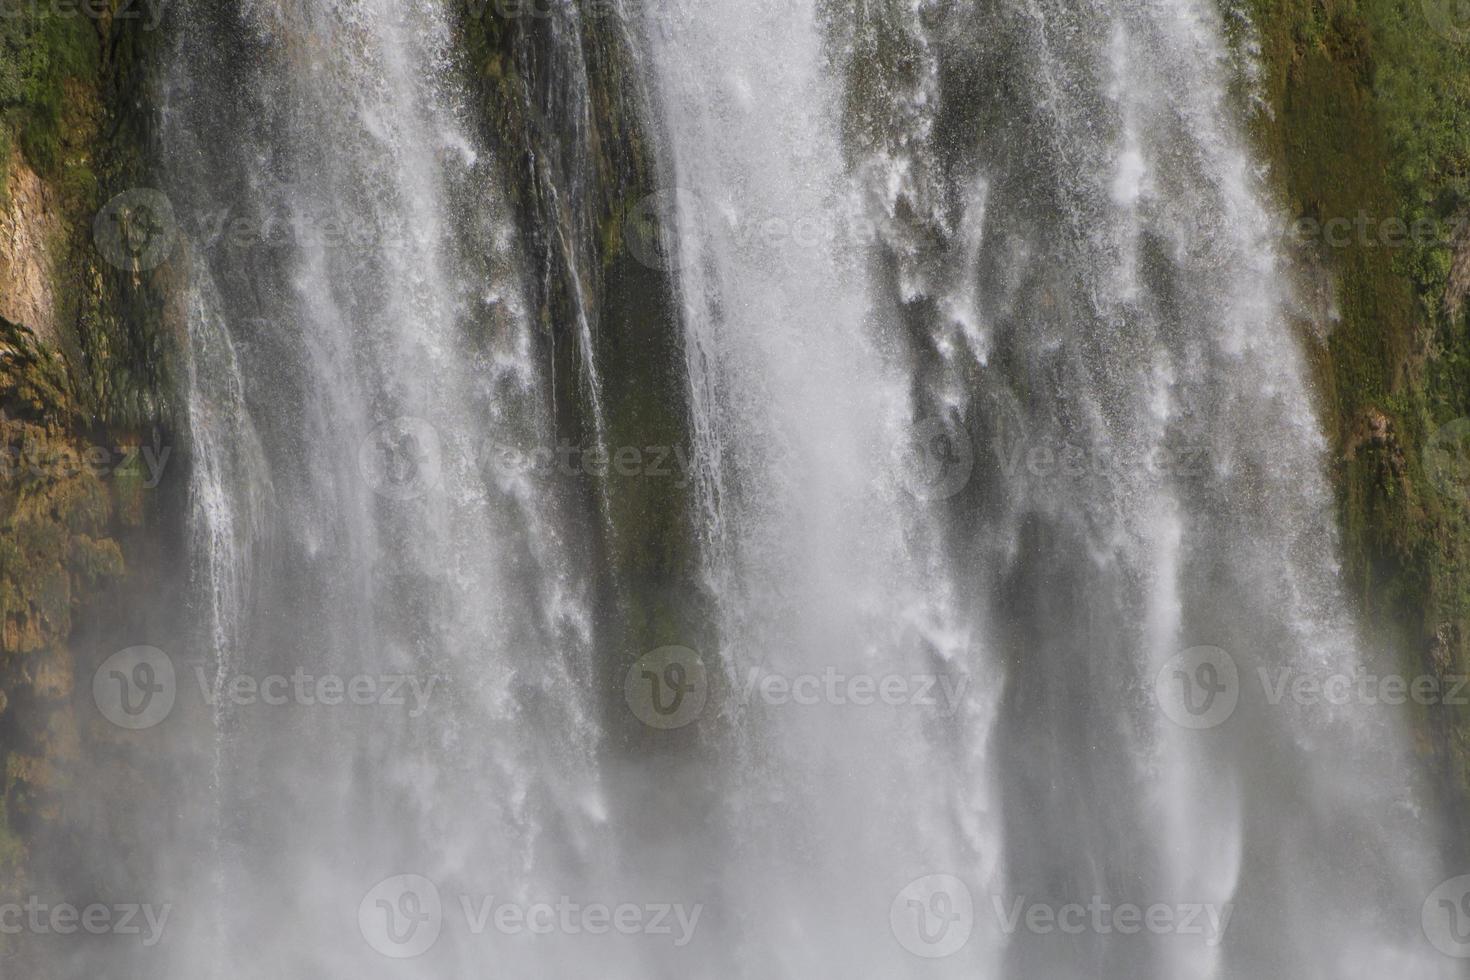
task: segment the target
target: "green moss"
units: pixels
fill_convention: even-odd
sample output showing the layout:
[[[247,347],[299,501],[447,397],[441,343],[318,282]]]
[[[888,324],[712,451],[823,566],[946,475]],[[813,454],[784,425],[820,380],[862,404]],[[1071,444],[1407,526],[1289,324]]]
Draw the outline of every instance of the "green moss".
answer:
[[[43,175],[54,176],[60,172],[64,152],[63,121],[67,98],[66,84],[69,80],[95,77],[102,49],[96,21],[80,15],[64,16],[44,12],[0,19],[0,107],[19,134],[19,144],[31,165]]]
[[[609,452],[626,447],[687,450],[687,398],[677,318],[667,273],[644,266],[624,247],[623,229],[637,207],[657,190],[653,158],[645,138],[646,103],[627,36],[602,17],[582,18],[580,45],[572,45],[586,70],[586,144],[564,147],[553,121],[582,107],[568,107],[558,58],[565,41],[552,35],[559,26],[549,17],[504,17],[495,6],[457,0],[452,6],[467,78],[477,102],[486,140],[503,171],[508,203],[523,230],[529,265],[545,271],[536,277],[535,314],[554,386],[551,398],[557,438],[592,448],[600,433]],[[620,637],[618,654],[599,658],[596,685],[607,699],[608,716],[627,725],[615,742],[630,747],[651,732],[630,716],[622,702],[623,676],[630,664],[657,646],[676,644],[707,648],[709,617],[699,590],[697,536],[690,525],[692,488],[673,476],[644,476],[578,481],[575,492],[599,566],[607,571],[607,586],[600,600],[610,635]],[[581,314],[587,319],[602,387],[601,426],[597,426],[578,335]],[[569,255],[567,243],[586,248]]]
[[[1337,473],[1348,573],[1376,641],[1403,651],[1405,672],[1470,670],[1470,501],[1441,493],[1424,472],[1423,449],[1441,424],[1470,414],[1470,333],[1464,316],[1445,312],[1458,223],[1470,216],[1470,45],[1450,32],[1434,29],[1420,0],[1249,0],[1261,43],[1264,93],[1269,110],[1256,120],[1258,140],[1275,171],[1290,214],[1322,222],[1367,216],[1374,232],[1352,235],[1340,247],[1320,241],[1306,251],[1336,278],[1339,316],[1326,343],[1312,351],[1328,427],[1338,448]],[[1470,717],[1422,717],[1421,743],[1438,757],[1448,794],[1470,801]],[[1378,229],[1393,218],[1431,231],[1394,246]]]
[[[8,817],[3,796],[0,796],[0,873],[13,869],[19,865],[25,853],[24,845],[20,838],[10,830]]]
[[[10,162],[13,149],[13,141],[8,127],[0,121],[0,208],[8,207],[9,201],[9,176]]]
[[[92,220],[105,197],[130,187],[151,185],[146,157],[154,99],[149,92],[160,32],[148,32],[138,18],[114,20],[52,14],[0,17],[0,199],[14,159],[20,159],[39,174],[58,229],[45,243],[55,299],[58,348],[48,350],[23,326],[0,320],[0,695],[0,752],[7,772],[0,796],[0,895],[26,887],[26,847],[31,834],[46,832],[60,817],[55,801],[75,761],[69,644],[74,623],[109,621],[102,594],[126,573],[121,535],[174,507],[144,493],[136,470],[107,477],[83,465],[88,445],[135,445],[143,431],[165,439],[174,426],[170,414],[172,335],[164,326],[164,303],[176,284],[167,265],[147,276],[115,270],[103,262],[92,241]],[[143,547],[133,535],[128,554]]]

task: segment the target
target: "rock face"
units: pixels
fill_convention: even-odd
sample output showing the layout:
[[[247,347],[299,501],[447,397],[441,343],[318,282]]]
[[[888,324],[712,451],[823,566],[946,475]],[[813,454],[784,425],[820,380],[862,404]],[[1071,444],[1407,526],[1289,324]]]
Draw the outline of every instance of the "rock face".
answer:
[[[507,17],[491,5],[457,0],[451,5],[486,142],[507,174],[502,186],[521,189],[513,204],[533,266],[547,271],[537,279],[536,316],[545,325],[544,356],[554,361],[558,434],[574,445],[594,443],[589,381],[574,330],[579,321],[589,324],[591,357],[600,367],[606,444],[684,446],[687,430],[682,344],[670,278],[636,255],[636,221],[657,200],[659,163],[652,152],[650,98],[636,69],[631,39],[605,4],[573,5],[542,16]],[[608,574],[602,610],[623,638],[624,659],[604,657],[601,690],[621,692],[621,677],[642,652],[697,636],[708,619],[699,589],[686,489],[669,479],[616,482],[603,499],[587,498],[589,538],[598,538],[599,562]],[[563,120],[585,119],[585,140],[565,140]],[[634,724],[629,737],[647,736],[648,728]],[[618,709],[610,717],[630,717]]]
[[[0,746],[7,774],[0,800],[0,859],[6,883],[23,890],[28,878],[21,841],[58,816],[67,768],[78,756],[78,724],[72,705],[76,667],[69,640],[83,604],[107,583],[123,575],[124,561],[118,540],[116,491],[125,488],[94,464],[68,389],[69,375],[64,360],[44,348],[28,329],[0,318],[0,703]]]
[[[18,149],[13,151],[9,162],[8,199],[0,216],[0,316],[14,323],[26,325],[45,346],[56,350],[61,343],[56,331],[51,248],[62,239],[62,228],[56,202],[38,175],[25,161]]]
[[[139,276],[109,266],[91,242],[94,216],[110,195],[144,182],[148,123],[146,20],[55,16],[43,12],[0,19],[0,103],[10,111],[0,118],[0,756],[6,776],[0,784],[0,902],[13,900],[46,885],[26,859],[31,842],[68,824],[64,790],[80,758],[88,717],[76,695],[87,670],[83,649],[105,640],[119,609],[108,596],[131,580],[126,555],[149,554],[149,541],[176,522],[177,502],[149,492],[137,446],[172,431],[166,375],[170,358],[163,322],[168,288],[166,274]],[[146,556],[132,567],[143,581],[158,571]],[[6,955],[6,937],[0,937],[0,959]]]
[[[72,609],[77,594],[122,571],[122,555],[107,535],[115,511],[110,484],[96,464],[101,455],[79,441],[64,388],[64,362],[44,350],[24,328],[0,322],[0,458],[5,486],[0,492],[0,525],[5,533],[0,548],[0,653],[31,654],[61,646],[70,634]]]
[[[1470,34],[1448,26],[1448,16],[1435,4],[1405,6],[1378,0],[1345,6],[1254,0],[1248,6],[1253,23],[1241,42],[1256,55],[1263,100],[1256,122],[1263,152],[1282,188],[1287,220],[1303,219],[1310,228],[1353,227],[1351,235],[1317,235],[1302,248],[1303,259],[1327,272],[1335,302],[1331,334],[1310,340],[1325,421],[1336,452],[1336,482],[1344,532],[1344,571],[1376,646],[1401,652],[1401,673],[1449,678],[1470,673],[1470,490],[1464,466],[1470,420],[1470,328],[1464,299],[1470,288],[1470,133],[1463,121],[1470,107],[1465,58]],[[1464,847],[1470,848],[1470,725],[1464,711],[1442,707],[1419,718],[1419,743],[1440,776]],[[1447,476],[1442,463],[1457,456],[1461,465]]]

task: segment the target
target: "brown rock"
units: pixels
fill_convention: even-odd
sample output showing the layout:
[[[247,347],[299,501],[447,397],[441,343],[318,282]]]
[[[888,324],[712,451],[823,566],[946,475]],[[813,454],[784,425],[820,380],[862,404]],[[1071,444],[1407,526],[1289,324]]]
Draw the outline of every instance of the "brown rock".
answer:
[[[8,163],[8,200],[0,214],[0,317],[30,328],[44,344],[54,349],[59,346],[52,282],[50,244],[58,239],[61,231],[59,214],[50,193],[41,179],[23,160],[18,149],[14,150]]]

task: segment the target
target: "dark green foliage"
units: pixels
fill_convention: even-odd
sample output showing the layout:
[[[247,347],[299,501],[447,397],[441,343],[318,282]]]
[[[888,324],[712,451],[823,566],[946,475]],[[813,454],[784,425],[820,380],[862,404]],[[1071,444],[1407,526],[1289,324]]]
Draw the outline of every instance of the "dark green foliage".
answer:
[[[19,136],[18,142],[29,163],[44,176],[57,176],[63,161],[64,125],[68,80],[94,78],[102,50],[97,20],[78,14],[57,14],[42,6],[33,10],[27,5],[18,13],[13,9],[0,19],[0,109],[9,127]],[[13,5],[15,0],[0,0],[0,4]]]
[[[1426,472],[1424,450],[1442,424],[1470,414],[1470,324],[1455,294],[1465,287],[1452,275],[1457,251],[1470,260],[1470,246],[1458,230],[1470,217],[1470,24],[1452,26],[1453,0],[1249,0],[1260,39],[1267,112],[1258,117],[1258,134],[1293,216],[1325,221],[1366,215],[1373,230],[1335,246],[1318,240],[1303,251],[1335,280],[1339,316],[1325,343],[1313,343],[1322,405],[1338,451],[1336,476],[1345,533],[1347,572],[1376,640],[1406,652],[1405,672],[1464,673],[1470,664],[1470,500],[1435,486]],[[1443,707],[1422,722],[1421,743],[1437,756],[1449,795],[1465,801],[1470,783],[1470,716],[1462,709]],[[1394,245],[1381,231],[1393,218],[1426,230]]]

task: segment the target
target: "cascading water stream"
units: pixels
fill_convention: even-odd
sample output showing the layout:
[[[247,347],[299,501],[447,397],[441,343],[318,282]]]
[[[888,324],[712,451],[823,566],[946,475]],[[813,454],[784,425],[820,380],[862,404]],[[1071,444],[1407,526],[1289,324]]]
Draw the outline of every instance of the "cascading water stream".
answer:
[[[562,540],[558,506],[526,474],[494,466],[497,446],[553,443],[506,210],[491,190],[495,173],[460,123],[445,16],[435,3],[262,3],[189,17],[175,71],[170,133],[176,153],[171,189],[185,214],[220,215],[259,232],[243,243],[225,237],[191,243],[207,252],[221,298],[197,316],[195,444],[202,491],[222,472],[263,503],[262,547],[253,548],[242,515],[200,493],[201,564],[246,571],[251,588],[221,594],[216,617],[240,625],[230,644],[211,643],[218,675],[370,677],[401,686],[397,711],[379,704],[334,712],[286,707],[263,713],[225,703],[213,721],[230,732],[220,801],[237,860],[215,896],[184,876],[169,883],[198,903],[227,902],[224,934],[207,937],[216,955],[186,946],[168,967],[182,975],[204,962],[228,962],[217,975],[378,974],[387,963],[364,943],[331,942],[342,918],[378,880],[409,870],[445,883],[526,889],[557,866],[575,875],[598,863],[587,836],[604,819],[597,776],[589,768],[598,736],[589,714],[588,690],[590,623],[585,573]],[[221,374],[206,358],[214,345],[235,347],[244,389],[239,405],[219,403]],[[266,450],[253,466],[227,465],[252,421]],[[477,956],[446,945],[440,954],[469,968]],[[282,940],[268,955],[250,954],[266,931]],[[294,881],[295,894],[284,902],[270,882]],[[244,48],[254,59],[230,64],[228,52]]]
[[[722,774],[739,865],[727,886],[748,920],[741,967],[754,975],[905,975],[924,966],[886,931],[890,901],[908,882],[941,868],[987,882],[998,862],[983,749],[999,683],[976,639],[977,626],[936,550],[939,535],[924,505],[903,488],[922,476],[893,465],[892,453],[912,424],[909,375],[890,326],[872,327],[872,289],[859,240],[866,217],[844,165],[839,127],[841,84],[825,66],[823,23],[806,5],[706,3],[654,7],[643,23],[663,111],[672,226],[681,230],[673,254],[684,315],[694,421],[706,470],[702,505],[722,643],[720,661],[731,692],[731,771]],[[934,679],[937,707],[767,704],[758,693],[768,681],[826,678]],[[961,959],[971,971],[988,963],[994,937],[979,936]]]
[[[1301,310],[1238,99],[1251,70],[1209,1],[683,0],[551,5],[511,59],[465,63],[462,5],[439,0],[216,0],[179,13],[162,114],[166,188],[187,233],[188,381],[198,651],[174,651],[182,687],[199,684],[157,760],[190,814],[141,831],[148,887],[178,905],[177,940],[138,956],[139,977],[871,977],[1445,978],[1462,975],[1419,936],[1420,906],[1437,882],[1435,825],[1397,714],[1271,702],[1259,677],[1369,668],[1340,581],[1324,446],[1297,337]],[[663,283],[679,349],[639,352],[672,363],[692,464],[686,513],[652,530],[606,475],[591,493],[503,459],[549,453],[568,429],[611,457],[652,410],[619,411],[618,309],[598,290],[628,249]],[[609,209],[654,216],[658,248],[597,226],[596,208],[629,192],[607,157],[602,30],[627,44],[659,193]],[[505,929],[483,914],[496,902],[698,903],[702,916],[684,944],[643,932]],[[702,715],[669,732],[635,705],[637,684],[690,675],[631,668],[630,622],[685,648],[710,677]],[[398,683],[407,703],[240,705],[227,696],[238,679],[302,674]],[[1028,908],[1197,907],[1199,931],[1031,926]],[[525,97],[524,171],[503,167],[472,119],[474,77]],[[686,629],[639,575],[665,552],[692,553],[707,622]]]
[[[1418,904],[1434,884],[1429,851],[1418,844],[1402,739],[1382,713],[1263,706],[1259,680],[1272,670],[1351,675],[1363,663],[1338,584],[1322,450],[1290,321],[1297,311],[1230,97],[1234,59],[1215,8],[1183,2],[1122,5],[1006,4],[982,13],[953,4],[796,6],[719,11],[685,3],[647,18],[653,62],[660,75],[671,179],[679,185],[680,267],[697,419],[724,453],[707,505],[727,562],[716,583],[784,582],[795,590],[804,666],[840,663],[844,624],[862,623],[847,642],[889,664],[906,662],[878,624],[928,619],[925,649],[996,688],[998,653],[1012,677],[996,731],[983,701],[959,718],[974,770],[956,770],[939,743],[886,730],[876,741],[932,778],[935,793],[842,797],[840,773],[862,760],[864,790],[895,785],[853,727],[828,717],[768,750],[785,806],[779,837],[801,836],[803,814],[834,854],[862,855],[867,885],[897,871],[914,836],[992,901],[1189,905],[1236,918],[1237,947],[1180,935],[1129,943],[1098,930],[1073,942],[1015,932],[1002,960],[1023,975],[1249,976],[1284,967],[1305,976],[1452,975],[1452,967],[1416,939]],[[850,467],[877,459],[910,390],[919,436],[963,441],[998,463],[979,513],[900,505],[865,521]],[[1138,696],[1208,643],[1245,677],[1237,727],[1193,732]],[[730,673],[783,649],[766,599],[735,588],[721,596]],[[999,743],[999,782],[963,802],[971,814],[1002,808],[1001,827],[963,838],[933,821],[991,774],[983,746]],[[878,278],[865,276],[852,241],[852,173],[867,183],[882,244]],[[846,67],[849,163],[839,159],[834,64]],[[855,811],[867,830],[894,816],[913,833],[845,840],[841,833]],[[1322,821],[1376,844],[1343,854],[1321,844]],[[952,583],[979,581],[962,597],[995,603],[990,618],[957,613]],[[866,352],[901,349],[895,323],[923,331],[912,360]],[[1346,879],[1383,897],[1374,914],[1338,891]],[[842,745],[818,775],[801,764],[834,736]],[[844,943],[854,969],[882,962],[882,952]],[[1275,774],[1282,754],[1308,791],[1288,789]],[[826,799],[793,806],[784,794],[816,785]],[[831,968],[831,951],[790,966]],[[1351,745],[1348,778],[1331,744]],[[1081,472],[1049,463],[1076,451]],[[813,900],[796,888],[790,918]],[[951,551],[925,551],[947,531]],[[903,603],[905,580],[925,602]],[[1304,802],[1318,819],[1291,819]],[[984,964],[986,943],[966,950]]]
[[[1454,975],[1416,932],[1420,904],[1435,880],[1417,805],[1400,722],[1378,705],[1335,711],[1269,703],[1260,678],[1276,670],[1319,677],[1384,665],[1361,656],[1339,584],[1323,449],[1291,320],[1299,317],[1260,173],[1250,160],[1231,92],[1236,64],[1217,8],[1202,2],[1079,4],[1032,0],[978,10],[918,2],[904,16],[834,18],[850,50],[857,168],[873,186],[898,309],[924,335],[925,390],[943,404],[961,393],[982,496],[965,515],[967,531],[950,537],[962,568],[988,583],[996,652],[1011,668],[996,739],[1005,830],[1006,900],[1233,905],[1228,947],[1176,935],[1138,942],[1093,928],[1070,940],[1018,930],[1006,959],[1018,975],[1310,976]],[[1180,726],[1160,707],[1207,645],[1238,670],[1236,717]],[[1365,844],[1338,850],[1322,840],[1332,832]],[[873,82],[865,56],[894,67]]]

